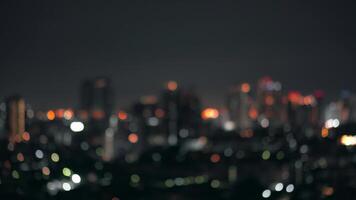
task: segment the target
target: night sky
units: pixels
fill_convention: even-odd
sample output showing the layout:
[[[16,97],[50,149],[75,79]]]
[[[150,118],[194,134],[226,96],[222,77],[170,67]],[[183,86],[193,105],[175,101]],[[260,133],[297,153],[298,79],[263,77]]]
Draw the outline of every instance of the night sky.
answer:
[[[26,1],[4,0],[0,2],[0,99],[15,93],[22,95],[36,108],[64,107],[77,106],[79,85],[82,79],[98,76],[110,76],[116,93],[117,106],[122,107],[141,95],[158,93],[165,81],[173,79],[185,86],[194,86],[206,105],[222,105],[229,85],[243,81],[254,82],[263,75],[269,75],[283,83],[285,89],[295,89],[310,93],[315,89],[323,89],[331,96],[335,96],[343,89],[349,89],[356,92],[354,60],[356,48],[355,5],[341,1],[331,4],[327,1],[294,1],[290,0],[272,1],[267,0],[238,2],[234,1],[199,1],[205,3],[192,3],[193,1],[127,1],[77,1]]]

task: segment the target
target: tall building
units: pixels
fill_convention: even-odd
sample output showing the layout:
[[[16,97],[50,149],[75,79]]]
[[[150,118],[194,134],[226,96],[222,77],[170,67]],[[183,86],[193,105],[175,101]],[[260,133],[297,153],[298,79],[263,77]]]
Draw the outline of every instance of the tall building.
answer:
[[[283,112],[282,91],[282,87],[281,83],[273,80],[269,77],[263,77],[258,81],[257,92],[257,101],[258,111],[262,124],[279,125],[283,122],[282,117],[283,119]],[[269,123],[264,123],[267,122]]]
[[[232,87],[229,93],[227,101],[227,106],[230,118],[231,121],[235,123],[235,127],[239,129],[247,129],[252,128],[253,122],[253,120],[250,115],[251,109],[253,109],[252,104],[252,99],[250,95],[250,86],[248,83],[245,83]]]
[[[198,137],[199,135],[199,129],[200,131],[202,121],[201,116],[201,110],[202,108],[200,100],[193,90],[183,90],[181,96],[180,109],[178,113],[179,115],[178,125],[180,138],[191,137]]]
[[[309,127],[318,126],[320,123],[320,110],[321,102],[322,98],[312,94],[304,96],[299,92],[297,91],[290,91],[287,97],[287,120],[289,124],[290,125],[294,127],[294,126],[303,127]]]
[[[25,117],[26,109],[25,102],[23,98],[19,96],[11,96],[13,97],[9,97],[6,101],[6,114],[7,112],[6,121],[6,129],[9,135],[8,134],[9,142],[11,143],[15,143],[21,141],[22,135],[25,131]]]
[[[87,80],[83,82],[81,89],[80,96],[80,106],[82,110],[90,111],[92,115],[95,115],[95,112],[100,113],[102,113],[104,116],[112,114],[114,102],[114,98],[113,91],[111,85],[111,81],[107,78],[96,78],[92,80]],[[100,114],[96,114],[96,117],[100,117],[102,115]]]
[[[114,107],[114,95],[113,90],[111,86],[111,81],[107,78],[96,78],[94,79],[87,80],[82,83],[80,93],[80,108],[81,112],[86,112],[90,120],[94,126],[93,128],[96,129],[104,130],[108,127],[109,119],[113,111]]]
[[[168,143],[171,145],[176,145],[178,141],[178,129],[179,129],[178,125],[179,109],[180,111],[179,105],[180,107],[180,90],[178,90],[178,84],[174,81],[170,81],[167,83],[167,87],[165,91],[163,92],[162,99],[163,108],[166,113],[165,118],[165,124],[167,129],[168,137]]]
[[[170,145],[174,145],[178,143],[180,139],[196,137],[200,134],[198,132],[201,125],[201,119],[200,115],[201,111],[201,104],[199,99],[193,90],[188,90],[178,89],[177,83],[173,81],[168,81],[166,88],[163,92],[160,101],[160,105],[165,113],[163,123],[164,128],[168,134],[168,142]]]

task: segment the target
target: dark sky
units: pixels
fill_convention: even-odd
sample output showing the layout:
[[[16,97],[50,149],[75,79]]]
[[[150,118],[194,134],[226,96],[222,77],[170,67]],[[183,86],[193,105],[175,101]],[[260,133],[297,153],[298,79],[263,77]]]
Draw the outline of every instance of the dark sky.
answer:
[[[319,1],[266,0],[241,2],[235,1],[182,1],[125,1],[121,0],[109,1],[61,1],[29,1],[1,0],[0,5],[0,98],[16,93],[21,94],[36,108],[77,106],[78,90],[81,79],[98,76],[108,76],[112,78],[119,106],[125,105],[142,94],[149,94],[158,92],[164,81],[174,79],[186,86],[194,85],[206,104],[221,105],[229,85],[243,81],[255,82],[262,75],[269,75],[283,83],[286,89],[296,89],[308,92],[321,88],[331,95],[336,95],[342,89],[356,90],[355,49],[356,41],[355,14],[356,6],[346,1]]]

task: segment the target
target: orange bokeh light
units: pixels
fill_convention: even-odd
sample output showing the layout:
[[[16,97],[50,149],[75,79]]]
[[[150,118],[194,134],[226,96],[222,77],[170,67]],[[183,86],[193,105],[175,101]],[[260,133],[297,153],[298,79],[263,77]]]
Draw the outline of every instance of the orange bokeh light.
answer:
[[[312,105],[314,103],[314,99],[313,96],[310,95],[303,98],[304,105]]]
[[[219,117],[219,111],[217,109],[211,108],[207,108],[201,113],[201,117],[205,120],[210,119],[215,119]]]
[[[254,133],[253,130],[249,129],[245,129],[247,130],[243,130],[240,132],[240,136],[243,138],[249,138],[253,137]]]
[[[293,91],[288,94],[288,99],[291,103],[295,104],[299,104],[302,98],[303,98],[301,94],[300,93],[296,91]]]
[[[265,104],[269,106],[273,105],[275,101],[274,97],[270,95],[269,95],[267,96],[266,96],[265,100]]]
[[[58,109],[55,111],[55,115],[59,118],[62,118],[64,114],[64,109]]]
[[[139,138],[137,134],[136,133],[132,133],[128,135],[128,141],[132,143],[137,143]]]
[[[323,128],[322,127],[321,136],[324,138],[328,137],[329,134],[329,130],[327,128]]]
[[[51,121],[55,119],[56,116],[54,111],[53,110],[49,110],[47,113],[47,116],[48,120],[52,120]]]
[[[168,90],[173,91],[175,91],[178,87],[178,86],[177,82],[173,81],[169,81],[167,84],[167,86]]]
[[[118,116],[119,119],[122,120],[126,120],[128,117],[127,113],[123,111],[119,111]]]
[[[257,119],[258,115],[258,112],[256,108],[253,107],[249,109],[249,113],[248,114],[250,118],[254,120]]]
[[[65,119],[69,120],[72,119],[73,115],[74,117],[74,112],[70,109],[66,109],[68,110],[65,110],[63,115]]]
[[[165,111],[162,109],[159,108],[155,110],[155,113],[156,117],[161,118],[163,118],[165,115]]]
[[[22,139],[25,141],[29,141],[30,139],[30,134],[28,132],[24,132],[22,135]]]
[[[245,93],[248,93],[250,90],[250,85],[247,83],[243,83],[241,86],[241,91]]]
[[[93,111],[92,112],[92,117],[97,120],[102,119],[103,119],[105,115],[104,111],[100,110],[95,110]]]
[[[83,110],[82,110],[80,111],[79,112],[79,118],[83,120],[87,120],[89,117],[89,115],[87,111]]]

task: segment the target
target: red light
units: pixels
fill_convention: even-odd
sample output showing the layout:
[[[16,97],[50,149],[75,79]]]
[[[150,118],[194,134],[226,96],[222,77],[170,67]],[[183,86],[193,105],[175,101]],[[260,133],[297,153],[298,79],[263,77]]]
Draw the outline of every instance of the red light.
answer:
[[[126,112],[122,111],[121,110],[118,114],[118,118],[121,120],[126,120],[128,116]]]
[[[210,158],[211,162],[214,163],[218,163],[220,160],[221,159],[219,154],[212,154]]]

